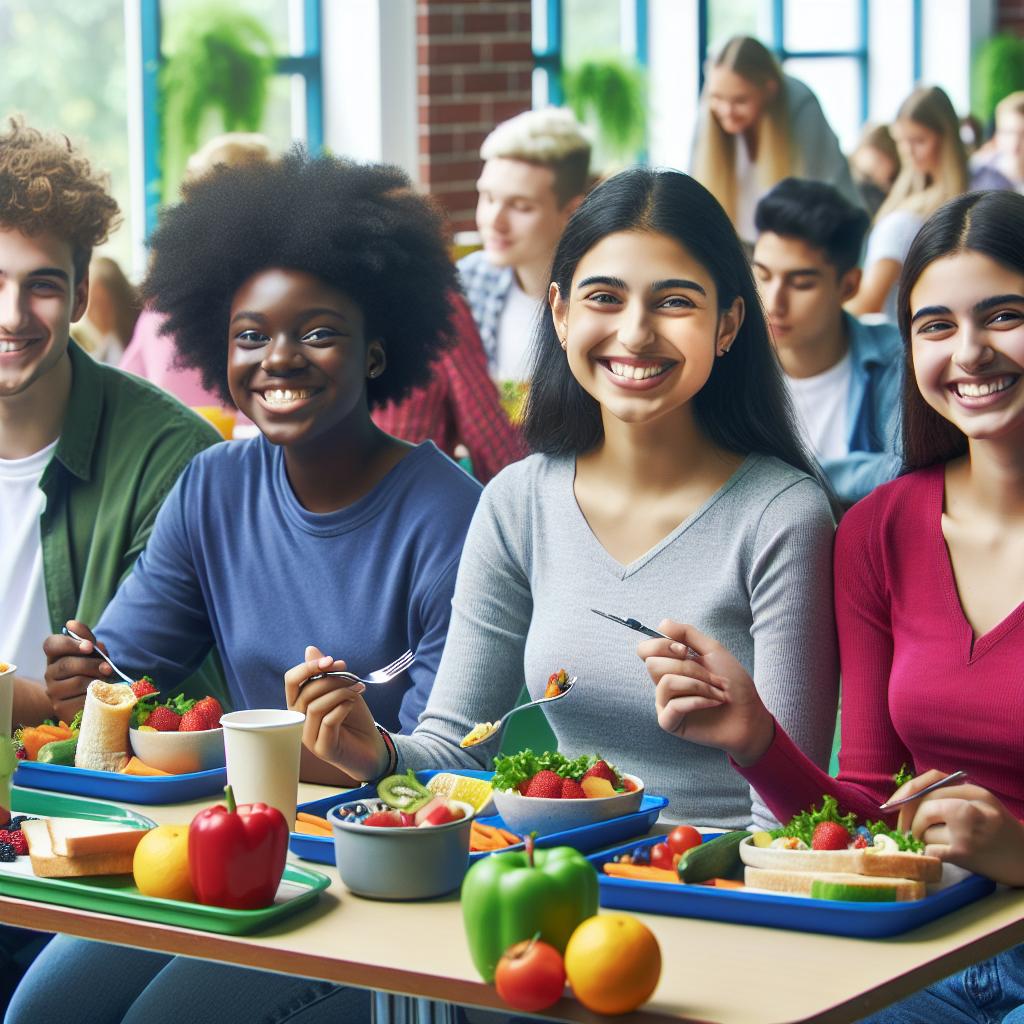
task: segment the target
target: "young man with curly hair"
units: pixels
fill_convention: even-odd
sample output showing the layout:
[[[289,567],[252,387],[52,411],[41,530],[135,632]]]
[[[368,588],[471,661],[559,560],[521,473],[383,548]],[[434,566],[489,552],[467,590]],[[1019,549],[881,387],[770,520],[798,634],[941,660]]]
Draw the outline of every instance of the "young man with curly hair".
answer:
[[[30,724],[55,716],[70,720],[83,695],[61,686],[44,686],[44,638],[71,618],[97,620],[145,545],[162,501],[191,457],[219,439],[207,423],[155,387],[95,362],[70,339],[71,325],[83,315],[88,299],[90,254],[118,221],[118,206],[83,154],[61,137],[46,136],[15,117],[0,134],[0,610],[0,657],[17,665],[13,695],[13,723]]]

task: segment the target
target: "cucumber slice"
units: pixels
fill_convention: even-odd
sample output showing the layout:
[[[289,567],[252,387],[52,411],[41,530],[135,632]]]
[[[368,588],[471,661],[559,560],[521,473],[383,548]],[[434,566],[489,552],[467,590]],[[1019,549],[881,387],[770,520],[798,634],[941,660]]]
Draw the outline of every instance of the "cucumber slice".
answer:
[[[413,813],[434,799],[434,794],[417,780],[413,772],[409,770],[403,775],[392,775],[381,780],[377,785],[377,793],[380,800],[393,809]]]
[[[740,868],[739,846],[743,839],[750,835],[750,831],[736,831],[726,833],[690,849],[684,853],[677,866],[677,871],[680,881],[690,883],[704,882],[714,878],[731,878]]]
[[[895,902],[897,898],[897,891],[895,887],[877,887],[865,885],[852,885],[821,880],[812,881],[811,898],[830,900],[860,902]]]

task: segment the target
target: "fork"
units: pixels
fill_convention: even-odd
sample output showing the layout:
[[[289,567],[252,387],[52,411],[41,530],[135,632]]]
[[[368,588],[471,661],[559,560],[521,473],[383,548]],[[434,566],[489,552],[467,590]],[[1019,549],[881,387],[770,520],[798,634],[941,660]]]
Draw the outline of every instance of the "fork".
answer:
[[[462,746],[476,746],[488,741],[498,734],[511,716],[517,713],[543,704],[561,699],[567,695],[575,684],[578,677],[573,675],[567,682],[564,689],[557,694],[547,697],[541,697],[513,708],[494,722],[490,723],[490,730],[478,739],[468,745],[463,739]]]
[[[967,772],[960,770],[951,773],[918,791],[908,796],[895,800],[888,801],[879,805],[879,810],[887,812],[919,798],[935,790],[961,781],[967,778]]]
[[[130,685],[136,681],[127,675],[117,667],[110,657],[101,649],[97,643],[93,642],[94,650],[97,655],[107,662],[113,671],[119,675],[124,682]],[[87,639],[80,636],[66,626],[61,629],[63,634],[79,642],[89,642],[85,640]]]
[[[350,671],[332,670],[316,674],[308,678],[303,685],[309,682],[329,676],[343,678],[352,683],[360,682],[370,685],[378,685],[390,682],[413,664],[415,660],[415,655],[412,650],[407,650],[390,664],[369,673],[366,677],[362,677]]]

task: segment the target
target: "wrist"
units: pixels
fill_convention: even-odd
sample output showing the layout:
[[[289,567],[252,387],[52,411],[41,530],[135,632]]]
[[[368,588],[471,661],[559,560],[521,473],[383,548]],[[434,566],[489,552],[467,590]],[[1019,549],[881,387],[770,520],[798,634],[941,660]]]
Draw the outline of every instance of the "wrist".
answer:
[[[729,753],[732,758],[740,767],[749,767],[755,764],[762,758],[774,741],[775,733],[775,720],[766,710],[752,730],[748,742],[742,747]]]
[[[391,735],[384,727],[375,722],[374,724],[379,735],[378,756],[377,772],[372,781],[377,781],[396,772],[398,757],[397,748]]]

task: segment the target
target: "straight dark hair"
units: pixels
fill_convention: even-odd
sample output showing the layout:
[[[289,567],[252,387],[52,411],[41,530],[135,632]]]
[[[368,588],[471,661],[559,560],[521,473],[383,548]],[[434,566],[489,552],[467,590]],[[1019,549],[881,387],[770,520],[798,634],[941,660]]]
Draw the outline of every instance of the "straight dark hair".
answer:
[[[818,480],[829,494],[827,481],[801,444],[751,272],[741,244],[725,212],[711,193],[691,177],[677,171],[636,168],[620,173],[595,189],[572,216],[557,248],[551,277],[564,297],[570,294],[573,276],[583,256],[608,235],[628,231],[656,232],[677,241],[706,268],[715,281],[719,311],[727,310],[738,296],[743,299],[746,314],[729,354],[717,359],[708,381],[693,400],[696,420],[706,437],[721,448],[744,455],[755,452],[774,456]],[[534,333],[531,379],[525,414],[525,436],[532,449],[552,455],[580,454],[594,448],[604,438],[600,406],[573,377],[549,312],[542,316]]]
[[[965,252],[977,252],[1019,273],[1024,272],[1024,195],[1008,191],[968,192],[947,202],[932,215],[917,234],[903,263],[897,299],[898,321],[905,348],[905,368],[903,390],[903,459],[906,472],[949,461],[968,453],[968,439],[962,431],[928,405],[917,386],[912,359],[910,293],[924,271],[937,260]]]

